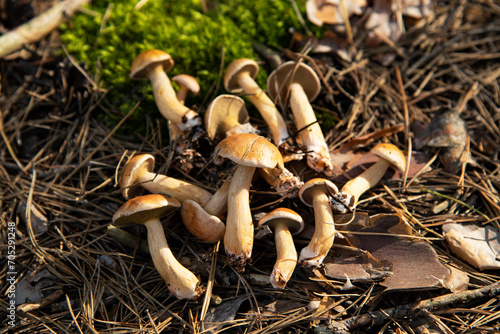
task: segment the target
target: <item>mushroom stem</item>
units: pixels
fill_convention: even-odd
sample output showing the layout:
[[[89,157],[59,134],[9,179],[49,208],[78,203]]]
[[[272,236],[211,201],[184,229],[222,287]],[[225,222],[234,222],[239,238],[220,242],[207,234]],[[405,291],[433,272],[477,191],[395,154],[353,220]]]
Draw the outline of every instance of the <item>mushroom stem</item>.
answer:
[[[249,259],[250,259],[253,245],[254,228],[249,203],[249,191],[252,178],[256,168],[239,164],[241,165],[237,166],[229,186],[228,199],[228,208],[226,224],[226,230],[224,238],[224,243],[226,252],[229,257],[229,262],[236,268],[241,270]]]
[[[342,191],[336,195],[349,194],[352,196],[350,207],[354,208],[355,207],[360,196],[369,189],[376,185],[382,178],[390,165],[390,162],[384,159],[379,159],[378,161],[362,173],[349,181],[345,183],[341,190]]]
[[[142,184],[141,185],[151,193],[163,194],[171,196],[175,198],[181,203],[188,199],[190,199],[198,203],[202,206],[206,205],[212,196],[212,194],[202,188],[188,182],[164,175],[148,172],[146,172],[137,178],[137,182]]]
[[[252,102],[257,108],[268,126],[273,138],[273,141],[277,147],[279,147],[288,140],[289,135],[287,129],[284,119],[277,109],[273,102],[258,85],[250,75],[248,72],[239,73],[237,81]]]
[[[285,223],[277,223],[274,229],[276,249],[277,249],[277,259],[270,277],[270,281],[274,288],[280,289],[284,289],[296,266],[297,260],[297,254],[291,233]]]
[[[307,96],[301,84],[293,82],[290,85],[290,105],[295,121],[297,129],[300,130],[299,135],[307,152],[307,164],[313,169],[318,172],[322,172],[327,175],[331,175],[333,168],[329,151],[328,145],[327,145],[320,126],[317,122],[317,119],[310,104]]]
[[[230,179],[226,179],[222,185],[213,195],[210,199],[203,207],[206,212],[214,216],[221,218],[227,212],[228,195],[230,183]]]
[[[150,253],[155,267],[158,272],[166,283],[170,292],[180,299],[196,299],[203,291],[200,286],[198,278],[190,271],[179,263],[172,253],[167,243],[161,222],[158,218],[148,219],[144,224],[147,228],[148,234],[148,241]]]
[[[303,267],[315,267],[320,265],[325,257],[328,253],[333,244],[336,233],[333,217],[333,214],[330,205],[329,198],[325,191],[320,189],[312,189],[313,207],[315,222],[315,230],[310,242],[307,247],[303,248],[300,253],[299,262]]]
[[[166,73],[161,65],[158,65],[148,72],[148,77],[151,82],[156,103],[161,114],[167,119],[176,124],[181,131],[188,130],[192,127],[201,124],[201,119],[199,118],[197,113],[187,107],[178,100],[174,89]]]

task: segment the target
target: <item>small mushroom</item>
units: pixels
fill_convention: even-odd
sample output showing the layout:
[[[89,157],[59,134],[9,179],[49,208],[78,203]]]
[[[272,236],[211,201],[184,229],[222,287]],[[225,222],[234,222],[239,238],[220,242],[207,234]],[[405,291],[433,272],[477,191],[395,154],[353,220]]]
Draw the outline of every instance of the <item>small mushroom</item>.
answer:
[[[299,258],[299,264],[304,267],[315,267],[320,266],[333,244],[337,232],[335,228],[333,214],[330,204],[329,199],[330,194],[335,194],[338,190],[334,183],[328,180],[320,178],[315,178],[306,182],[299,191],[299,197],[304,204],[313,207],[315,223],[315,229],[309,244],[301,250]]]
[[[344,184],[340,192],[332,195],[332,200],[335,210],[345,214],[348,210],[352,210],[356,207],[358,200],[361,195],[380,181],[390,166],[402,172],[406,169],[406,159],[404,155],[395,145],[387,143],[383,143],[375,145],[370,152],[381,158],[378,161],[362,173]]]
[[[195,201],[191,200],[185,200],[182,204],[181,213],[183,222],[186,227],[193,235],[202,240],[209,242],[216,242],[223,239],[225,232],[225,226],[221,219],[222,219],[227,210],[228,192],[230,183],[229,179],[226,179],[222,186],[217,190],[209,201],[203,207]]]
[[[227,136],[237,133],[253,133],[257,134],[258,130],[249,123],[249,116],[243,99],[237,96],[226,94],[222,94],[215,98],[209,105],[205,113],[205,127],[208,135],[213,141],[217,138],[224,138]]]
[[[154,164],[155,160],[153,156],[149,154],[141,154],[130,159],[126,164],[123,170],[119,184],[124,198],[128,199],[134,196],[139,187],[143,187],[152,193],[169,195],[177,199],[182,203],[187,199],[191,199],[203,205],[207,203],[212,196],[211,193],[204,189],[188,182],[164,175],[153,173]]]
[[[258,225],[260,227],[268,226],[274,233],[277,252],[277,259],[270,277],[270,281],[273,287],[277,289],[284,289],[294,271],[297,261],[297,254],[293,240],[292,235],[300,233],[304,227],[304,223],[302,217],[294,211],[286,208],[277,208],[267,214],[259,220]]]
[[[173,67],[174,62],[170,55],[160,50],[153,49],[142,52],[136,57],[131,66],[130,77],[133,79],[149,79],[152,85],[155,99],[158,108],[161,114],[168,120],[176,124],[180,131],[188,131],[194,126],[201,125],[201,120],[197,113],[182,104],[178,99],[166,72]]]
[[[259,111],[268,126],[273,138],[273,141],[278,148],[284,145],[289,138],[289,136],[285,121],[273,102],[258,85],[254,79],[258,72],[259,66],[254,60],[244,58],[233,61],[227,68],[225,73],[224,82],[225,89],[232,93],[244,92]]]
[[[136,197],[127,201],[116,211],[112,219],[114,224],[118,226],[127,226],[133,224],[141,224],[147,227],[148,243],[149,249],[155,268],[166,283],[171,293],[180,299],[196,299],[202,294],[203,290],[197,277],[190,271],[179,263],[172,253],[166,239],[160,217],[167,214],[180,207],[180,203],[173,198],[158,194],[150,194],[144,196]]]
[[[318,26],[322,26],[324,24],[328,24],[332,25],[337,24],[345,24],[345,18],[342,12],[342,1],[345,6],[345,14],[349,17],[353,15],[361,15],[366,7],[367,5],[366,0],[352,0],[348,1],[336,0],[306,0],[306,11],[309,21]]]
[[[306,152],[308,166],[318,172],[322,172],[329,177],[333,170],[329,149],[317,120],[310,102],[316,98],[320,91],[320,84],[319,79],[313,69],[302,63],[297,63],[292,60],[281,65],[269,75],[268,82],[268,91],[273,100],[277,101],[285,102],[289,92],[290,106],[293,114],[296,127],[299,132],[299,137]]]
[[[391,7],[392,0],[374,0],[373,5],[373,9],[366,22],[365,27],[368,32],[366,43],[367,47],[375,47],[388,40],[392,42],[397,42],[401,36],[402,32],[393,15]]]
[[[283,171],[284,167],[282,157],[277,147],[261,136],[255,134],[241,133],[227,137],[218,144],[215,149],[216,153],[222,157],[228,158],[238,164],[233,175],[229,186],[228,195],[228,208],[226,224],[226,231],[224,237],[224,246],[230,262],[237,270],[243,270],[245,264],[250,259],[253,246],[254,228],[249,203],[249,190],[254,173],[256,168],[277,168]]]
[[[173,77],[172,79],[179,87],[176,94],[177,99],[180,103],[184,104],[188,93],[192,93],[193,95],[197,95],[200,91],[200,87],[197,81],[193,76],[186,74],[180,74]]]

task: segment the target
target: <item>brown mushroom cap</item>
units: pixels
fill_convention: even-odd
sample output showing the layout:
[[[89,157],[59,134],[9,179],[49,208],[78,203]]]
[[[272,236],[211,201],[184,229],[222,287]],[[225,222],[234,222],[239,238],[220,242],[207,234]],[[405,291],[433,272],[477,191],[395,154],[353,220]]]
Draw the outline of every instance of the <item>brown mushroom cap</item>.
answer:
[[[132,64],[130,72],[130,78],[135,79],[146,79],[149,69],[153,66],[162,65],[166,73],[174,66],[174,61],[171,56],[163,51],[155,49],[151,49],[153,50],[148,50],[141,53],[136,57]]]
[[[172,80],[180,86],[184,87],[188,90],[194,95],[198,94],[200,90],[200,87],[197,81],[193,76],[186,74],[181,74],[173,77]]]
[[[289,88],[290,82],[299,83],[303,88],[309,100],[312,101],[316,98],[320,91],[321,85],[318,76],[311,67],[303,63],[297,63],[294,61],[288,61],[279,66],[278,68],[269,75],[267,84],[269,96],[276,101],[279,93],[281,101],[285,101]]]
[[[375,155],[386,160],[391,163],[392,166],[402,172],[406,169],[406,159],[404,155],[395,145],[388,143],[380,143],[373,147],[370,152]]]
[[[287,208],[277,208],[270,212],[260,219],[258,223],[258,227],[269,226],[273,231],[277,224],[286,224],[291,234],[297,234],[301,232],[304,227],[304,222],[302,218],[299,214],[292,210]]]
[[[221,156],[230,159],[238,164],[259,168],[277,168],[283,171],[284,167],[282,156],[277,147],[265,138],[256,134],[246,133],[239,133],[227,137],[218,144],[215,149],[216,153]]]
[[[237,96],[226,94],[222,94],[214,99],[207,108],[205,115],[205,126],[208,135],[212,140],[217,136],[221,136],[225,134],[220,133],[220,126],[224,123],[227,118],[234,118],[241,124],[248,122],[249,116],[243,99]]]
[[[245,58],[241,58],[233,61],[227,68],[225,73],[224,80],[224,85],[226,90],[232,93],[238,93],[244,91],[237,82],[238,75],[247,72],[253,79],[257,75],[259,68],[258,64],[254,60]]]
[[[138,186],[133,186],[136,182],[137,178],[147,172],[152,172],[154,168],[155,159],[152,155],[148,154],[142,154],[134,157],[129,160],[125,166],[123,170],[119,185],[122,190],[122,195],[127,199],[134,196],[132,195]]]
[[[300,189],[298,194],[303,203],[309,206],[313,207],[313,198],[312,194],[314,189],[318,189],[319,188],[323,190],[328,193],[334,194],[338,192],[337,186],[332,182],[326,179],[320,178],[315,178],[306,182]]]
[[[225,225],[219,218],[206,212],[198,203],[192,200],[187,200],[182,203],[181,214],[183,222],[186,227],[193,235],[202,240],[209,242],[216,242],[223,239],[225,230]]]
[[[179,201],[173,198],[159,194],[150,194],[133,198],[124,203],[114,214],[112,220],[115,225],[120,226],[126,226],[134,224],[145,224],[149,219],[158,218],[180,207],[181,205]]]

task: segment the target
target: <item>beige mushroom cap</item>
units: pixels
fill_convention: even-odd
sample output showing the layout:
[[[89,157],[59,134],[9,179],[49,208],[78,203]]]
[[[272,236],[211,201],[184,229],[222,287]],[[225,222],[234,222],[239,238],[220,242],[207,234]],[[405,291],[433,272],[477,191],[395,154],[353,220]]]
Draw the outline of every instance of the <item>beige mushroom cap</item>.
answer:
[[[247,133],[239,133],[227,137],[218,144],[215,149],[216,153],[221,156],[230,159],[238,164],[259,168],[277,168],[283,171],[284,167],[283,159],[281,154],[276,146],[263,137],[255,134]]]
[[[298,193],[299,197],[303,203],[311,207],[313,206],[313,198],[312,194],[314,189],[322,188],[325,192],[333,194],[337,193],[338,189],[336,185],[332,182],[326,179],[320,178],[315,178],[306,182],[301,188]]]
[[[142,175],[147,172],[152,172],[154,168],[155,159],[153,155],[147,154],[142,154],[134,157],[129,160],[125,166],[123,170],[119,185],[122,190],[122,195],[127,199],[133,197],[136,190],[139,186],[135,184],[137,179]]]
[[[406,169],[406,159],[404,155],[395,145],[388,143],[380,143],[373,147],[370,152],[376,155],[381,158],[386,160],[395,168],[402,172]]]
[[[273,231],[276,224],[285,223],[289,230],[292,235],[300,233],[304,227],[304,222],[302,218],[299,214],[292,210],[287,208],[278,208],[268,213],[260,219],[258,223],[258,227],[269,226]]]
[[[153,50],[148,50],[141,53],[136,57],[132,64],[130,72],[130,78],[135,79],[146,79],[150,67],[159,65],[163,66],[165,72],[167,72],[173,67],[174,61],[171,56],[167,53],[163,51],[155,49],[151,49]]]
[[[212,140],[217,136],[223,136],[224,134],[220,132],[221,130],[221,125],[229,118],[233,118],[242,124],[249,121],[249,117],[244,100],[237,96],[226,94],[222,94],[214,99],[207,108],[205,115],[205,126],[208,135]]]
[[[198,203],[192,200],[187,200],[182,203],[181,215],[185,226],[193,235],[202,240],[209,242],[216,242],[223,239],[225,230],[225,225],[219,218],[206,212]]]
[[[244,90],[238,85],[237,79],[239,74],[247,72],[253,79],[257,75],[259,68],[258,64],[254,60],[245,58],[235,60],[227,67],[224,78],[224,85],[226,90],[232,93],[238,93]]]
[[[193,76],[186,74],[180,74],[173,77],[172,80],[180,86],[185,88],[194,95],[197,95],[200,91],[200,87],[198,82]]]
[[[115,225],[120,226],[126,226],[134,224],[143,224],[149,220],[154,218],[158,218],[180,207],[181,205],[179,201],[173,198],[159,194],[150,194],[133,198],[124,203],[114,214],[112,220]]]
[[[285,101],[289,88],[291,82],[298,83],[301,85],[309,100],[312,101],[316,98],[320,91],[321,87],[320,81],[317,75],[311,67],[303,63],[298,63],[294,61],[288,61],[279,66],[278,68],[269,75],[267,84],[270,97],[275,101],[277,100],[278,94],[281,101]]]

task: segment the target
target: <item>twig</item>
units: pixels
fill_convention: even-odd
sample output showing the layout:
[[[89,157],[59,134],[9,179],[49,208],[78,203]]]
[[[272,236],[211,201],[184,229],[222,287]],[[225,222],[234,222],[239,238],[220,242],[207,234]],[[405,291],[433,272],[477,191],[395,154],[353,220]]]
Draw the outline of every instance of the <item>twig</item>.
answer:
[[[77,8],[90,2],[90,0],[67,0],[54,6],[50,9],[15,29],[5,34],[0,37],[0,58],[1,58],[21,48],[25,44],[35,42],[41,39],[53,30],[57,28],[64,20],[75,12]]]
[[[428,299],[422,301],[414,304],[407,304],[371,313],[367,313],[357,316],[349,318],[339,322],[333,322],[332,325],[334,328],[333,333],[347,333],[358,327],[369,325],[375,325],[380,324],[389,318],[401,318],[424,311],[430,311],[441,307],[447,305],[459,302],[466,302],[477,299],[487,297],[495,297],[500,295],[500,282],[496,282],[479,289],[466,291],[458,293],[453,293],[446,295]]]

